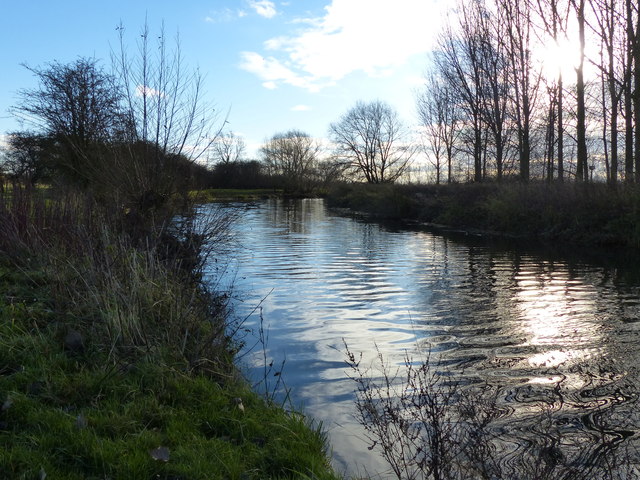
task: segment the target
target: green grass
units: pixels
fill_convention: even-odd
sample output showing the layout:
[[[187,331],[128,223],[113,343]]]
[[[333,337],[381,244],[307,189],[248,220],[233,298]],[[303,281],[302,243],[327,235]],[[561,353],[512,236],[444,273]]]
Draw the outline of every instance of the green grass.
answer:
[[[82,353],[70,353],[63,348],[63,337],[71,318],[56,310],[47,274],[37,269],[20,271],[5,263],[0,268],[0,404],[0,470],[5,478],[39,478],[43,471],[48,478],[63,479],[110,478],[115,479],[207,479],[298,478],[302,475],[317,478],[335,478],[328,467],[323,433],[303,417],[269,404],[238,378],[215,379],[188,369],[186,364],[157,352],[128,358],[91,345]],[[168,461],[154,459],[152,452],[161,446],[169,450]],[[244,410],[239,408],[237,399],[241,399]]]
[[[281,196],[284,192],[280,189],[208,189],[190,192],[191,198],[200,203],[205,203],[219,201],[248,201]]]

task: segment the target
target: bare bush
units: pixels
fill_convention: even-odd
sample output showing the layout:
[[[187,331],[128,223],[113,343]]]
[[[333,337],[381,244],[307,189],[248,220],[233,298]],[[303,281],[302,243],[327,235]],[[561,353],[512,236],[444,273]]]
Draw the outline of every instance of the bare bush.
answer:
[[[372,448],[379,451],[398,479],[431,479],[435,480],[498,479],[524,480],[557,479],[639,479],[637,444],[629,441],[636,416],[617,413],[614,403],[604,408],[596,407],[585,413],[584,406],[567,404],[570,393],[559,384],[538,391],[539,401],[525,406],[524,412],[515,413],[513,406],[503,400],[502,396],[518,396],[518,391],[532,386],[515,387],[516,391],[506,392],[497,387],[475,382],[437,363],[431,356],[418,363],[406,355],[402,366],[392,367],[378,350],[376,361],[369,366],[362,366],[362,356],[357,356],[347,348],[347,362],[352,370],[352,378],[357,384],[357,418],[364,427]],[[580,413],[573,423],[565,408],[577,408]],[[617,386],[615,393],[628,401],[623,386]],[[574,428],[575,422],[582,427]],[[627,408],[635,410],[634,404]]]
[[[404,373],[399,368],[391,369],[378,349],[378,368],[372,377],[372,367],[362,368],[360,359],[347,349],[348,363],[354,373],[352,377],[358,385],[358,398],[357,402],[358,418],[368,433],[373,448],[378,447],[398,479],[428,479],[495,478],[494,450],[488,425],[499,414],[494,397],[484,394],[487,387],[464,389],[454,382],[448,381],[437,372],[428,360],[416,365],[410,357],[405,357]]]
[[[204,99],[203,78],[199,71],[188,69],[181,54],[179,38],[171,47],[162,27],[154,36],[145,23],[140,33],[136,53],[132,56],[127,48],[124,25],[119,27],[119,49],[113,53],[112,63],[115,77],[123,93],[124,110],[126,114],[127,145],[139,146],[131,151],[120,150],[124,170],[136,177],[149,183],[148,188],[157,189],[159,194],[172,194],[175,187],[171,182],[172,164],[166,159],[183,158],[193,163],[205,155],[221,133],[224,122],[219,123],[216,108]],[[127,161],[133,162],[132,167],[127,169]]]

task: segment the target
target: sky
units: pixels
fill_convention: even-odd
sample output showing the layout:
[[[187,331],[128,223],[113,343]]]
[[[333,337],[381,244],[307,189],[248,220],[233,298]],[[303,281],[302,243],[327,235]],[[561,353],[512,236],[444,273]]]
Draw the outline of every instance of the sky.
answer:
[[[204,76],[207,101],[212,103],[229,130],[245,139],[249,156],[255,157],[262,143],[276,133],[297,129],[319,139],[327,136],[330,123],[335,121],[358,101],[383,100],[396,109],[407,126],[418,124],[415,103],[416,91],[422,86],[434,38],[444,20],[443,10],[448,0],[227,0],[111,0],[107,1],[67,0],[0,0],[3,9],[0,18],[0,135],[21,128],[7,110],[17,103],[17,91],[37,86],[34,76],[23,65],[41,67],[52,61],[67,63],[82,57],[96,58],[109,68],[110,52],[118,46],[118,24],[124,25],[127,44],[133,52],[146,18],[150,31],[157,34],[163,24],[167,37],[179,36],[182,54],[189,68],[199,70]]]

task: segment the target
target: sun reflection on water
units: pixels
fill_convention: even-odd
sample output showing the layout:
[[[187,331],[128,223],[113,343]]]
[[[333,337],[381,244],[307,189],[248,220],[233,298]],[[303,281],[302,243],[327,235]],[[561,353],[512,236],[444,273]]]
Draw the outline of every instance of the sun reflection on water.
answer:
[[[553,264],[553,270],[546,265],[537,264],[534,269],[529,265],[522,266],[515,274],[515,292],[514,299],[522,330],[526,339],[526,345],[533,347],[533,351],[527,358],[528,366],[534,370],[553,369],[586,360],[599,353],[603,341],[602,330],[594,315],[597,310],[597,292],[594,286],[572,278],[567,270]],[[541,375],[531,379],[529,383],[548,384],[567,380],[562,376]]]

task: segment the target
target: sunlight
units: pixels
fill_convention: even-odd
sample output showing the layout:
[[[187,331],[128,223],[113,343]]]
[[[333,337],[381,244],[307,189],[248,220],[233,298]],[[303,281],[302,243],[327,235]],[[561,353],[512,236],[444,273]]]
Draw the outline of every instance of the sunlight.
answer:
[[[556,42],[552,40],[540,48],[539,53],[541,60],[543,74],[546,79],[552,81],[558,79],[559,74],[562,74],[563,79],[572,79],[575,75],[575,69],[579,62],[579,48],[576,42],[570,42],[567,38]]]
[[[551,351],[543,352],[543,353],[531,356],[528,361],[531,366],[538,367],[543,367],[550,368],[559,366],[571,359],[572,356],[570,352],[563,351],[559,350],[553,350]]]
[[[594,311],[596,292],[588,285],[571,279],[559,272],[538,272],[520,271],[517,277],[518,291],[516,296],[518,307],[530,344],[535,346],[540,350],[528,359],[529,365],[534,368],[554,368],[566,363],[587,358],[594,354],[587,346],[600,336],[596,323],[592,322],[587,312]]]
[[[544,385],[554,385],[559,383],[563,381],[565,377],[557,375],[556,376],[542,377],[537,377],[529,380],[527,383],[531,384]]]

